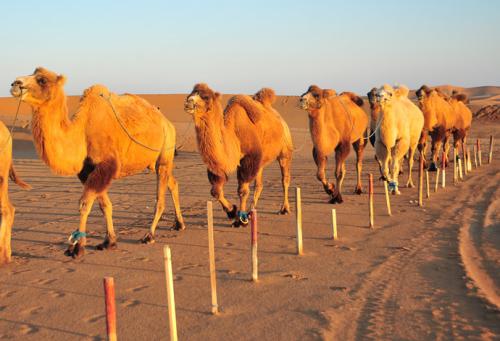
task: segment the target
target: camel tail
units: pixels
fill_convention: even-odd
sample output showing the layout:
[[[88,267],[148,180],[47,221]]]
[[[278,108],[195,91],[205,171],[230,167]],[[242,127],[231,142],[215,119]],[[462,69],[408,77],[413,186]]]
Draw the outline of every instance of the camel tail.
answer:
[[[16,173],[13,165],[11,165],[9,172],[9,176],[11,180],[15,182],[17,185],[26,190],[31,190],[32,188],[32,186],[26,183],[19,177],[18,177],[17,173]]]
[[[352,92],[344,92],[340,95],[345,95],[349,97],[354,103],[360,107],[362,107],[364,103],[363,99],[359,96],[356,94]]]

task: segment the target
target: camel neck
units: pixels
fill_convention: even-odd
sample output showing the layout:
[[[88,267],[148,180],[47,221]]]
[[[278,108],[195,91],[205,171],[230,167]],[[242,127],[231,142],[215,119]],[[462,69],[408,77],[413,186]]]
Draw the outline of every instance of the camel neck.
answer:
[[[235,170],[239,163],[240,151],[240,144],[232,128],[225,126],[224,119],[221,113],[210,112],[201,118],[196,118],[195,122],[195,126],[198,148],[204,162],[211,172],[220,176],[226,175]]]
[[[82,167],[86,154],[86,141],[84,131],[84,127],[85,121],[81,113],[72,120],[68,117],[68,110],[65,96],[62,94],[50,101],[38,107],[33,109],[32,132],[36,149],[40,157],[51,169],[54,172],[61,175],[75,175],[79,173]]]

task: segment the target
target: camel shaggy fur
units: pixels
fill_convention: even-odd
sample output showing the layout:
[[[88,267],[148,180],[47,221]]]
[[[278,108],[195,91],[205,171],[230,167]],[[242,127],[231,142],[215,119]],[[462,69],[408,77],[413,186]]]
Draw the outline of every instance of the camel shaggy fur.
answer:
[[[377,125],[375,147],[377,161],[379,162],[380,170],[383,179],[389,182],[390,188],[393,194],[399,194],[398,183],[399,170],[401,162],[406,153],[408,153],[408,176],[407,187],[414,187],[412,179],[412,168],[414,156],[424,124],[424,117],[419,108],[408,99],[408,90],[405,86],[395,89],[388,85],[385,85],[376,92],[377,100],[380,104],[381,112]],[[389,171],[389,163],[393,163],[392,164]]]
[[[462,152],[462,156],[465,157],[465,150],[466,140],[467,136],[470,131],[472,120],[472,114],[471,110],[467,106],[468,100],[467,95],[454,92],[450,98],[449,101],[455,113],[455,120],[452,131],[454,138],[454,147],[457,148],[461,147]]]
[[[345,161],[350,151],[351,144],[353,145],[357,158],[356,166],[357,174],[357,182],[354,193],[362,194],[362,187],[361,178],[363,151],[367,142],[364,136],[366,132],[368,123],[368,117],[362,108],[363,100],[355,94],[350,92],[345,92],[339,95],[333,90],[320,88],[313,84],[300,98],[298,105],[309,113],[309,124],[313,145],[313,157],[317,166],[317,178],[323,185],[325,192],[331,196],[330,203],[342,203],[342,185],[345,175]],[[329,182],[325,174],[325,170],[327,163],[327,157],[335,151],[336,168],[335,172],[336,180],[336,186]]]
[[[0,236],[0,265],[3,265],[11,261],[11,231],[14,219],[15,209],[11,203],[8,194],[8,179],[9,177],[18,185],[24,189],[31,189],[31,187],[20,179],[15,172],[12,162],[12,138],[6,126],[0,120],[0,203],[1,213]]]
[[[84,187],[80,203],[80,223],[77,231],[72,234],[74,243],[67,249],[67,254],[74,257],[82,256],[84,252],[87,219],[96,198],[106,219],[107,233],[103,243],[98,245],[98,249],[116,248],[116,235],[113,227],[112,214],[112,205],[108,195],[108,190],[113,180],[140,172],[147,168],[157,171],[157,197],[154,217],[150,230],[141,241],[152,243],[155,230],[165,206],[165,192],[167,187],[171,191],[176,216],[174,227],[180,230],[185,228],[179,204],[178,185],[172,174],[175,145],[175,128],[158,109],[140,97],[128,94],[119,96],[110,92],[107,88],[101,85],[95,85],[85,90],[76,113],[71,120],[68,116],[67,100],[64,91],[65,77],[43,68],[37,68],[32,75],[17,78],[12,84],[11,94],[29,104],[33,108],[32,129],[36,150],[43,161],[57,174],[65,176],[77,175]]]
[[[212,90],[205,84],[196,84],[191,92],[186,98],[184,110],[193,117],[197,139],[198,148],[202,158],[207,167],[208,179],[212,186],[211,193],[221,204],[228,217],[234,220],[233,227],[248,224],[247,209],[247,203],[250,183],[255,179],[255,186],[252,207],[256,207],[263,188],[262,176],[264,168],[274,160],[278,161],[281,169],[284,198],[279,213],[285,214],[290,212],[288,197],[288,189],[290,182],[290,171],[293,147],[290,133],[287,125],[276,110],[272,106],[275,99],[274,91],[270,89],[262,89],[252,97],[244,95],[238,95],[231,98],[223,112],[219,93]],[[238,192],[240,200],[239,209],[224,197],[223,187],[229,175],[237,170],[238,186]]]

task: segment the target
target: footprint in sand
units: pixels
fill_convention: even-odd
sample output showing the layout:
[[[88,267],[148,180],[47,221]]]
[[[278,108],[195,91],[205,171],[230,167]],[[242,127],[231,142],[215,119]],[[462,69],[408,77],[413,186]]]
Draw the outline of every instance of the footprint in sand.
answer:
[[[101,314],[95,314],[97,315],[93,315],[83,320],[86,322],[89,323],[94,323],[105,318],[105,315]]]
[[[33,325],[23,324],[20,328],[20,333],[24,335],[33,334],[39,331],[39,328]]]
[[[4,308],[7,308],[7,306],[0,306],[0,312],[1,312],[6,309]]]
[[[37,279],[35,280],[30,282],[31,284],[40,285],[48,285],[57,281],[57,279]]]
[[[295,272],[291,272],[289,273],[281,274],[282,277],[293,278],[291,279],[298,280],[307,280],[309,279],[302,274]]]
[[[12,296],[17,292],[15,291],[6,291],[4,292],[0,292],[0,298],[8,298]]]
[[[35,306],[37,307],[32,307],[25,310],[21,312],[21,314],[26,315],[35,315],[39,313],[43,310],[43,307],[39,306]]]
[[[235,270],[231,269],[221,269],[216,271],[219,272],[224,273],[232,275],[234,274],[238,274],[239,272]]]
[[[140,301],[136,300],[126,300],[121,303],[121,306],[126,307],[132,307],[136,306],[140,304]]]
[[[58,291],[49,291],[49,295],[54,298],[61,298],[65,296],[66,294],[64,292]]]
[[[149,288],[149,286],[145,285],[144,286],[140,286],[128,289],[126,290],[129,292],[138,292],[143,290],[147,288]]]
[[[204,265],[198,264],[188,264],[184,266],[178,268],[177,271],[187,270],[190,269],[203,266]]]
[[[9,274],[14,275],[22,274],[23,273],[32,271],[29,269],[20,269],[22,270],[17,269],[15,270],[13,270],[9,272]]]
[[[224,247],[230,247],[234,246],[234,243],[229,242],[225,242],[227,243],[224,243]]]

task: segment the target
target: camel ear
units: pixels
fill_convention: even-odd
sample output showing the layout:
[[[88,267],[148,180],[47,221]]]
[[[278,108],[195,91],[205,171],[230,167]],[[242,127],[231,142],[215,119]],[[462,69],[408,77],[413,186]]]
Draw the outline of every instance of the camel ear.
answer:
[[[58,75],[57,78],[57,83],[62,86],[65,85],[66,81],[66,76],[62,75]]]
[[[214,95],[214,96],[216,100],[220,99],[221,95],[219,92],[215,92]]]

